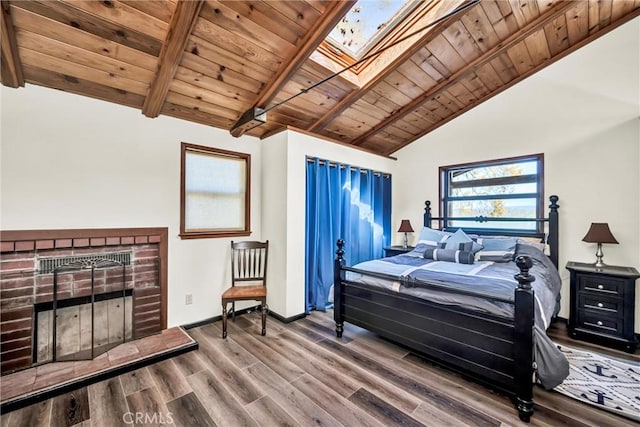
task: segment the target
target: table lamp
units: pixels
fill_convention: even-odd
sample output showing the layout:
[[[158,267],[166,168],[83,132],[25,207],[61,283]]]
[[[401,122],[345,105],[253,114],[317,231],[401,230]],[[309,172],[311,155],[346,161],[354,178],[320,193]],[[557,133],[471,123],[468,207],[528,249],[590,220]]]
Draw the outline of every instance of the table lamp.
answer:
[[[403,219],[402,221],[401,219],[401,224],[398,230],[398,232],[404,232],[403,249],[407,249],[408,247],[408,238],[407,233],[410,232],[414,232],[409,220],[407,219]]]
[[[589,230],[582,240],[591,243],[597,243],[597,251],[596,253],[597,261],[593,264],[597,267],[602,267],[606,265],[602,260],[603,256],[602,247],[602,243],[608,243],[617,244],[619,243],[612,234],[607,223],[592,223]]]

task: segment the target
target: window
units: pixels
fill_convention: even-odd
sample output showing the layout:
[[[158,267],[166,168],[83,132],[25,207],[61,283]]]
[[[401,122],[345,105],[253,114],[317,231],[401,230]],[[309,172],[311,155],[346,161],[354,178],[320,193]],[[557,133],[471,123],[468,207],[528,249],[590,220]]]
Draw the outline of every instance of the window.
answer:
[[[358,1],[336,26],[325,40],[355,59],[360,59],[410,12],[420,3],[415,0],[370,0],[366,1]]]
[[[250,155],[246,154],[190,144],[182,142],[181,149],[181,227],[180,234],[181,238],[195,238],[241,236],[250,235]]]
[[[540,221],[517,221],[518,218],[543,218],[543,154],[459,165],[440,167],[441,209],[445,218],[469,218],[481,216],[489,219],[485,222],[447,220],[444,226],[454,228],[462,227],[466,230],[477,231],[485,231],[495,230],[505,234],[514,233],[542,233],[544,224]],[[495,220],[501,218],[505,220]]]

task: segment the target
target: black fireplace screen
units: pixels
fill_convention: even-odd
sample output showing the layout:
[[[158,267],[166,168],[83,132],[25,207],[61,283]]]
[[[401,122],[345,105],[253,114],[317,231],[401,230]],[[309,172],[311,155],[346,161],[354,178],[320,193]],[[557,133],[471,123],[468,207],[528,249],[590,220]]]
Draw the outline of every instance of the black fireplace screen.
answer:
[[[132,289],[126,288],[128,263],[100,256],[83,258],[53,268],[53,301],[35,304],[35,328],[34,363],[39,364],[49,362],[92,359],[127,341],[132,338]]]

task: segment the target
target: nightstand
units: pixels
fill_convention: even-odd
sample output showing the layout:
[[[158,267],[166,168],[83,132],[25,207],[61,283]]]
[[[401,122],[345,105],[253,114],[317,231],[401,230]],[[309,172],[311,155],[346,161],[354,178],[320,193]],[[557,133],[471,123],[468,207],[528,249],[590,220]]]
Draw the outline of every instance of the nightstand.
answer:
[[[597,268],[592,264],[568,262],[566,267],[570,272],[570,314],[568,327],[570,336],[576,338],[583,338],[603,344],[609,344],[623,346],[626,351],[633,353],[638,345],[638,340],[634,333],[635,281],[640,275],[636,269],[632,267],[606,266]]]
[[[393,245],[395,246],[386,247],[384,248],[385,256],[386,257],[388,257],[402,254],[407,253],[413,250],[416,247],[410,246],[404,249],[402,245]]]

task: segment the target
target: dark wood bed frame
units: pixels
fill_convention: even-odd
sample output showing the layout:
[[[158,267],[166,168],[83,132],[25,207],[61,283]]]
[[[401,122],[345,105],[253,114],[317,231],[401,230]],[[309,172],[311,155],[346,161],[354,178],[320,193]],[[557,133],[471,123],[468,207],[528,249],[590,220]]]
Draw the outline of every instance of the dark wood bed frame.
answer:
[[[517,256],[516,263],[521,272],[514,276],[519,283],[515,291],[514,301],[502,300],[514,305],[514,318],[506,318],[459,307],[444,305],[388,290],[346,280],[346,271],[401,281],[403,285],[429,287],[441,291],[483,296],[474,292],[459,291],[426,282],[399,278],[346,267],[344,257],[344,241],[338,240],[334,267],[334,315],[337,337],[343,336],[344,321],[357,325],[398,343],[446,367],[507,394],[513,399],[521,420],[527,422],[533,413],[534,335],[534,293],[530,284],[536,279],[528,273],[533,261],[525,256]],[[558,196],[551,196],[548,218],[507,218],[508,221],[532,221],[548,223],[548,242],[552,262],[558,268]],[[431,217],[430,202],[426,201],[424,225],[431,228],[433,220],[445,225],[450,220],[457,220],[483,222],[493,220],[485,217],[465,218],[447,218]],[[545,238],[545,233],[535,232],[525,235]],[[506,233],[494,231],[481,231],[485,235]]]

